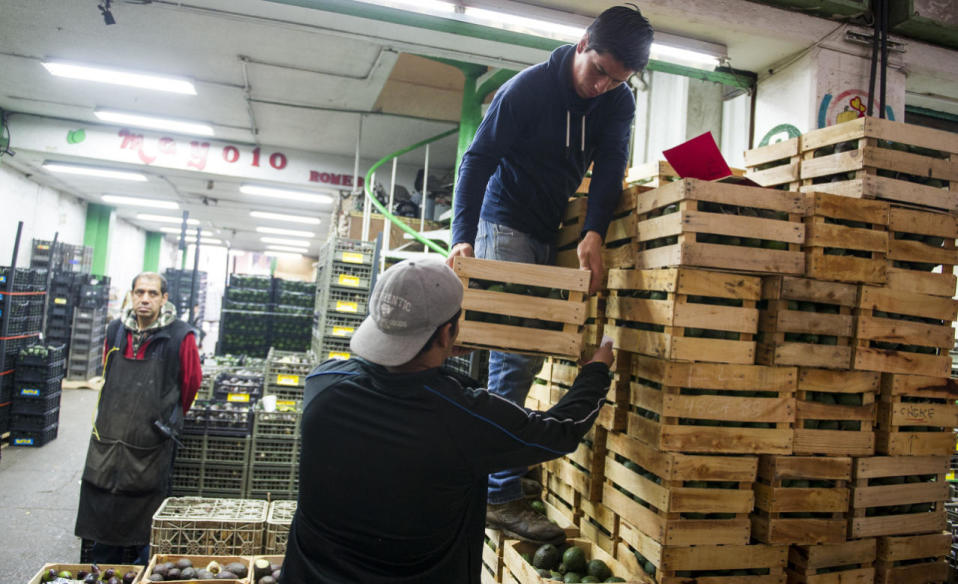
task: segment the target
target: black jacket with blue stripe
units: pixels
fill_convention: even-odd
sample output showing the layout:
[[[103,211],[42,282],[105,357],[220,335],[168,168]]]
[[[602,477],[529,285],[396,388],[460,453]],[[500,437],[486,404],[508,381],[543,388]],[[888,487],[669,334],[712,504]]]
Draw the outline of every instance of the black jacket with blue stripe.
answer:
[[[550,411],[527,410],[481,388],[474,380],[443,368],[405,374],[389,373],[385,368],[356,358],[345,361],[328,361],[318,366],[307,379],[302,426],[299,503],[291,526],[281,584],[399,583],[472,584],[480,581],[488,473],[539,463],[574,451],[599,414],[609,383],[609,369],[602,362],[584,365],[571,390]]]

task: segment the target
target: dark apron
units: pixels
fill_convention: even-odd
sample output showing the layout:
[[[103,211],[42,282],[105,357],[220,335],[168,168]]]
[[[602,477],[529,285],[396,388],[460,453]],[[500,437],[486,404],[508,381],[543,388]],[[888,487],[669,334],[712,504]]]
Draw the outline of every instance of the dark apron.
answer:
[[[179,384],[163,356],[166,351],[156,350],[154,357],[141,360],[128,359],[122,356],[122,348],[109,355],[108,370],[100,396],[95,425],[96,433],[91,434],[82,481],[75,535],[110,545],[142,545],[150,542],[151,517],[167,495],[174,451],[174,442],[155,427],[154,421],[159,420],[177,431],[182,423]],[[114,343],[114,347],[124,347],[124,343]],[[156,343],[160,339],[154,338],[149,342]],[[126,335],[121,326],[119,334]]]

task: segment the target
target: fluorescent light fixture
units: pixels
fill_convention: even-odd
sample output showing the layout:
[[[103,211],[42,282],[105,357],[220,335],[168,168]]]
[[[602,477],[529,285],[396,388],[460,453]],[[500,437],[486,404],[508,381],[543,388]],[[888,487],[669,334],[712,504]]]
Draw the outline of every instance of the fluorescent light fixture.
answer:
[[[117,69],[58,60],[43,61],[42,64],[52,75],[64,77],[127,86],[160,91],[191,95],[197,94],[193,83],[186,78],[126,71]]]
[[[161,227],[160,231],[165,233],[177,235],[181,234],[181,229],[177,227]],[[201,230],[201,235],[204,239],[205,237],[214,235],[214,233],[209,231]],[[187,233],[195,237],[195,229],[190,229]]]
[[[282,235],[311,238],[315,237],[315,232],[287,229],[283,228],[261,227],[257,227],[256,230],[259,233]]]
[[[310,203],[323,204],[332,203],[334,199],[330,195],[278,188],[244,184],[239,189],[241,193],[266,197],[284,199]]]
[[[278,258],[295,259],[301,259],[304,254],[298,253],[268,250],[264,252],[265,255]]]
[[[261,237],[260,240],[264,243],[269,243],[283,245],[303,247],[309,248],[310,242],[306,240],[289,239],[272,237]]]
[[[717,67],[720,63],[720,59],[714,55],[698,51],[653,42],[650,49],[650,58],[653,59],[672,63],[687,64],[699,67],[705,67],[712,68]]]
[[[464,13],[466,17],[484,25],[542,36],[541,32],[547,36],[572,42],[578,42],[586,31],[585,27],[572,26],[535,18],[531,18],[492,10],[473,7],[466,7]]]
[[[57,173],[81,175],[120,180],[124,180],[140,182],[145,182],[149,179],[143,173],[127,171],[122,171],[103,168],[63,163],[46,161],[41,166],[46,170]]]
[[[281,251],[291,252],[304,254],[308,252],[308,248],[293,247],[289,246],[275,245],[266,245],[267,249]]]
[[[107,109],[97,108],[94,112],[97,118],[103,121],[118,124],[151,129],[164,130],[177,133],[204,136],[214,136],[214,130],[209,124],[133,113]]]
[[[455,3],[439,0],[360,0],[370,3],[393,8],[429,14],[450,14],[455,13],[457,7]]]
[[[182,217],[178,217],[161,215],[140,213],[136,215],[136,219],[143,221],[182,224]],[[187,219],[187,225],[199,225],[199,220],[195,219]]]
[[[101,199],[105,202],[117,205],[122,205],[166,209],[179,209],[179,205],[174,201],[155,199],[147,199],[118,195],[102,195]]]
[[[257,211],[251,211],[249,215],[256,218],[273,220],[316,225],[320,225],[320,218],[308,217],[267,212]]]

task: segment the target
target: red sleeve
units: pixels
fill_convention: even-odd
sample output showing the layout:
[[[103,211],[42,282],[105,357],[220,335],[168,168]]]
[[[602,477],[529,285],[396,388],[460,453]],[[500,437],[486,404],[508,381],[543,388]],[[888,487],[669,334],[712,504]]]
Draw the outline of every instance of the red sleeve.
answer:
[[[184,413],[188,411],[193,401],[202,382],[202,376],[201,365],[195,337],[193,333],[188,333],[184,338],[180,348],[181,380],[181,395],[182,405]]]

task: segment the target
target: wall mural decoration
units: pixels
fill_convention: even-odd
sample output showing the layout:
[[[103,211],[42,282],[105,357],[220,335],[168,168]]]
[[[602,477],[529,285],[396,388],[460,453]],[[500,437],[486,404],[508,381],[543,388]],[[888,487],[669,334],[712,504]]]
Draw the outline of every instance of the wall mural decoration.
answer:
[[[835,96],[828,92],[824,95],[820,104],[818,114],[818,129],[866,116],[868,100],[868,93],[860,89],[848,89]],[[885,118],[894,121],[895,117],[891,106],[886,103]]]

